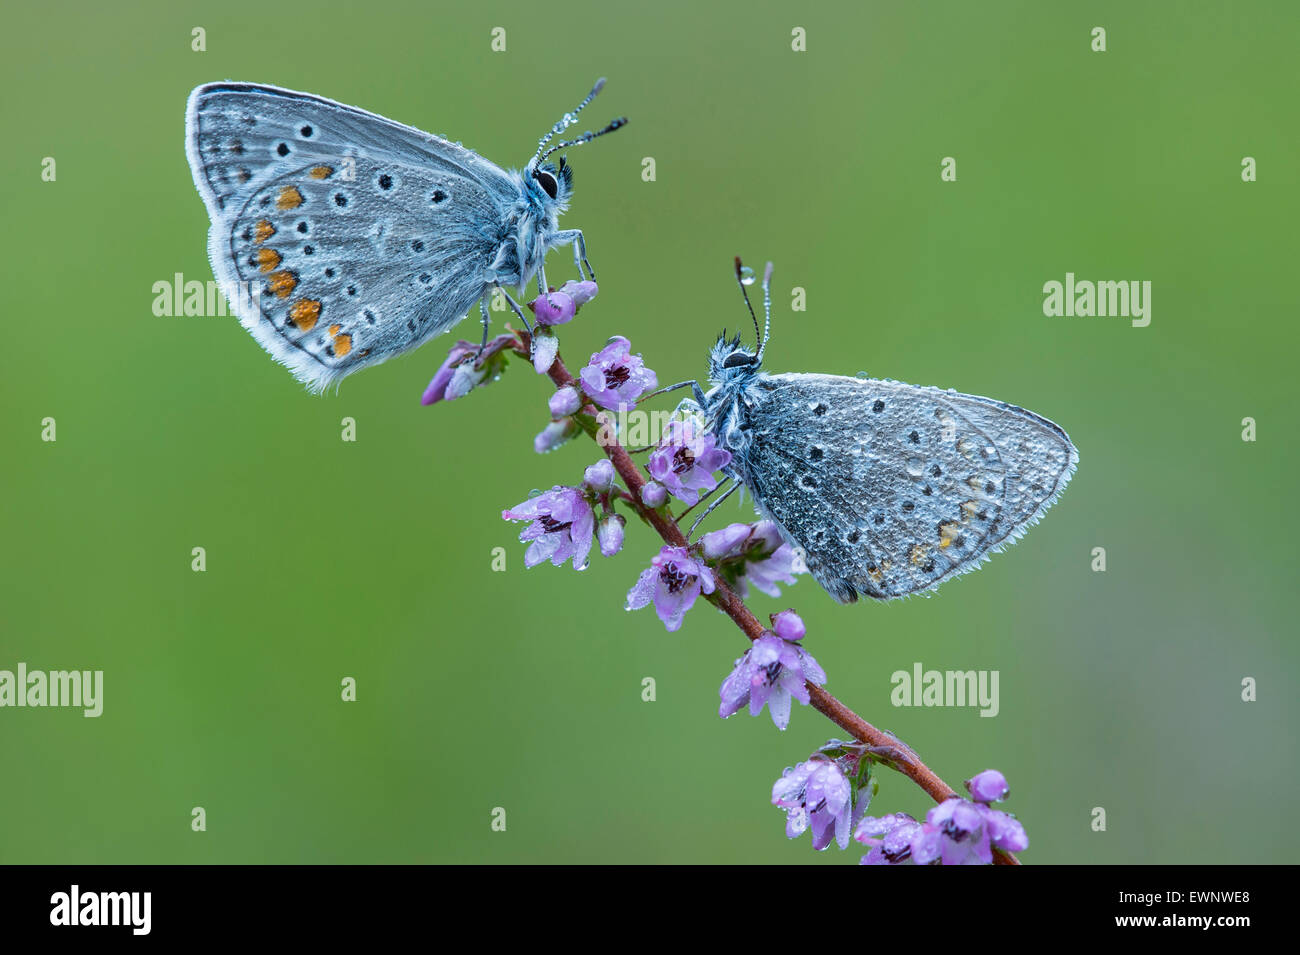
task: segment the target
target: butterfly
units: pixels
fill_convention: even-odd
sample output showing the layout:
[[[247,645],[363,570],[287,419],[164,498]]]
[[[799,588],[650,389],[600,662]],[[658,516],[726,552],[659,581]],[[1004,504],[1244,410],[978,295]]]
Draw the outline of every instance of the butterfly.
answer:
[[[761,335],[751,306],[758,346],[753,352],[723,334],[710,351],[710,392],[689,381],[669,388],[693,386],[696,397],[685,410],[702,415],[708,432],[733,456],[724,474],[733,482],[695,522],[695,526],[738,486],[748,489],[759,512],[774,522],[820,585],[837,601],[849,604],[864,596],[882,601],[933,590],[948,579],[974,569],[1020,537],[1055,502],[1078,465],[1079,453],[1064,430],[1040,415],[994,399],[894,381],[820,374],[768,374],[761,369],[771,325],[770,262],[763,278],[766,325]],[[746,271],[736,259],[736,268],[747,307]]]
[[[582,102],[552,127],[522,170],[504,170],[464,146],[329,99],[266,85],[228,82],[200,85],[188,96],[185,147],[195,183],[210,215],[209,252],[212,268],[242,324],[266,350],[316,393],[351,373],[407,351],[455,325],[478,302],[487,338],[487,295],[498,288],[527,327],[527,318],[503,287],[522,287],[535,275],[540,295],[548,290],[543,262],[549,249],[571,244],[577,269],[593,276],[581,229],[560,230],[557,221],[572,196],[572,170],[562,156],[555,166],[545,161],[557,150],[580,145],[626,125],[619,117],[600,130],[546,147],[569,126],[604,86],[601,79]]]

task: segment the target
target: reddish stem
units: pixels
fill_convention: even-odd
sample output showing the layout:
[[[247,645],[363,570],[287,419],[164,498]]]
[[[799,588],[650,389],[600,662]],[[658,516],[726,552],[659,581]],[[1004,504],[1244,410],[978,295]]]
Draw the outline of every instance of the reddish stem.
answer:
[[[807,687],[813,706],[839,727],[867,746],[873,757],[909,777],[938,804],[958,794],[923,763],[913,750],[895,737],[874,727],[835,697],[818,686],[808,683]],[[677,523],[666,513],[645,506],[641,501],[641,490],[648,481],[619,440],[598,441],[630,492],[629,502],[669,546],[686,547],[688,542]],[[768,631],[739,597],[720,576],[715,575],[715,591],[705,598],[729,616],[752,642]],[[547,373],[557,388],[572,387],[582,394],[580,385],[567,370],[561,358],[557,357]],[[601,424],[613,425],[606,413],[587,402],[580,411]],[[515,352],[526,359],[530,357],[529,333],[519,330]],[[994,863],[1001,865],[1020,865],[1014,854],[994,849]]]

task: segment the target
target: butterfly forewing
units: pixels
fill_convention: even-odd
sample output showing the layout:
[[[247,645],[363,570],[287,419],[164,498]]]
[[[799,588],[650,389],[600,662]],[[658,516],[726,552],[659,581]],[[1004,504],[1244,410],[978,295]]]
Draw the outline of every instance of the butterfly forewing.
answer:
[[[980,397],[887,381],[809,374],[762,376],[750,393],[743,420],[750,442],[735,462],[759,505],[803,552],[811,574],[838,600],[851,603],[861,595],[887,599],[930,590],[947,578],[972,569],[1039,518],[1064,487],[1078,459],[1066,434],[1051,422],[1021,408]]]
[[[459,320],[483,293],[485,266],[503,237],[503,214],[496,197],[514,190],[506,173],[468,150],[412,128],[320,98],[272,88],[234,84],[212,84],[192,93],[186,144],[197,183],[212,217],[209,251],[215,273],[223,283],[242,283],[231,297],[242,321],[269,352],[317,390],[355,370],[414,347]]]

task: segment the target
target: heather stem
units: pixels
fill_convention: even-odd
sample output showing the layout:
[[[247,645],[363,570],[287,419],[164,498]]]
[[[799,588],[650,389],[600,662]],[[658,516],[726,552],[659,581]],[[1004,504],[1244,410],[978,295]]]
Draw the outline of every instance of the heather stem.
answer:
[[[910,778],[938,804],[958,794],[923,763],[913,750],[895,737],[875,727],[821,687],[807,683],[811,704],[836,725],[867,746],[873,758]],[[619,441],[597,441],[611,461],[630,494],[626,499],[642,519],[651,525],[668,545],[687,547],[687,538],[671,515],[646,507],[641,500],[641,490],[648,480]],[[729,616],[752,642],[768,630],[721,577],[715,575],[715,591],[703,597]],[[557,388],[572,386],[581,391],[581,386],[568,371],[558,354],[547,373]],[[612,434],[612,423],[605,413],[588,402],[580,411],[600,424],[611,425],[606,431]],[[515,331],[518,339],[514,351],[526,360],[530,358],[529,335],[524,331]],[[1013,854],[994,848],[994,864],[1019,865]]]

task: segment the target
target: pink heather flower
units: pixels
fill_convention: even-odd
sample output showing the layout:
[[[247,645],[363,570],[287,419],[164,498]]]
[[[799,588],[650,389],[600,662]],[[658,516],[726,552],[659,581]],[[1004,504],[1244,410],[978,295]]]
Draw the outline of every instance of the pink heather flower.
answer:
[[[539,327],[532,340],[532,361],[537,374],[546,374],[554,363],[558,354],[559,344],[558,337],[547,329]]]
[[[598,291],[598,285],[593,280],[583,280],[579,281],[569,280],[563,285],[559,291],[568,295],[574,300],[575,306],[579,308],[595,297]]]
[[[855,834],[856,840],[873,848],[862,860],[863,864],[967,865],[992,863],[993,849],[1015,852],[1027,849],[1029,842],[1022,824],[1008,813],[992,808],[984,802],[972,802],[954,795],[928,812],[923,824],[902,813],[877,819],[870,817],[863,819]],[[985,794],[1006,791],[1005,778],[991,769],[971,780],[972,791],[979,789]]]
[[[782,539],[775,523],[769,520],[763,520],[754,524],[734,523],[724,528],[705,534],[701,540],[704,556],[717,563],[717,569],[743,600],[747,597],[750,583],[764,593],[774,597],[780,597],[779,583],[795,584],[795,573],[806,573],[806,567],[797,559],[795,549]]]
[[[619,514],[610,514],[601,521],[597,529],[597,537],[601,554],[606,557],[612,556],[619,552],[623,545],[625,519]]]
[[[533,311],[539,325],[547,326],[564,324],[572,320],[576,313],[576,302],[567,292],[551,290],[548,294],[541,296],[527,303],[528,307]]]
[[[611,461],[607,458],[602,458],[594,464],[586,468],[584,472],[584,485],[599,493],[607,493],[614,485],[617,474]]]
[[[670,421],[657,447],[649,456],[648,469],[652,477],[664,485],[670,493],[688,505],[698,504],[700,492],[713,490],[718,486],[713,474],[731,463],[731,453],[717,447],[715,438],[695,419]]]
[[[602,407],[614,410],[633,407],[637,398],[658,386],[658,379],[653,371],[645,367],[640,355],[630,355],[630,340],[615,335],[601,351],[592,355],[590,363],[579,371],[579,378],[586,394]]]
[[[965,785],[975,801],[987,804],[1004,800],[1009,792],[1009,787],[1003,774],[996,770],[987,770],[965,781]]]
[[[648,481],[642,488],[640,494],[642,503],[651,508],[657,508],[661,507],[666,503],[667,497],[666,489],[660,484],[654,481]]]
[[[446,359],[437,371],[422,395],[421,404],[427,406],[443,400],[453,400],[466,394],[475,387],[500,376],[504,366],[506,356],[502,353],[515,341],[512,335],[500,335],[490,341],[479,355],[479,345],[462,340],[455,343],[451,348]]]
[[[775,633],[768,633],[754,641],[744,655],[736,661],[732,672],[721,684],[719,716],[726,719],[748,704],[750,715],[759,716],[764,705],[768,706],[772,720],[780,731],[788,727],[793,698],[805,706],[811,701],[805,681],[818,685],[826,683],[826,675],[813,657],[796,644]],[[798,619],[791,611],[788,615]]]
[[[548,424],[534,439],[534,449],[537,454],[548,453],[564,444],[579,433],[581,429],[571,418],[565,418]]]
[[[811,826],[813,849],[824,850],[833,840],[842,848],[847,848],[853,828],[854,816],[865,810],[870,798],[859,798],[856,810],[852,784],[836,762],[815,756],[791,769],[787,769],[772,787],[772,803],[787,811],[786,835],[795,839]],[[864,790],[863,797],[871,791]]]
[[[795,642],[801,640],[806,634],[806,627],[800,616],[792,610],[783,610],[771,616],[774,632],[785,640]]]
[[[557,486],[550,490],[502,512],[503,519],[514,521],[527,520],[533,522],[520,533],[520,542],[531,542],[525,556],[525,566],[530,568],[546,560],[558,567],[571,558],[574,570],[585,570],[593,540],[594,516],[590,505],[579,490],[569,487]]]
[[[555,325],[564,324],[572,320],[579,308],[597,295],[598,289],[595,281],[568,281],[558,290],[552,290],[528,303],[528,307],[533,311],[539,324],[544,325]]]
[[[576,388],[566,386],[554,392],[548,402],[548,407],[552,417],[556,419],[571,415],[580,410],[581,406],[581,398]]]
[[[686,548],[666,546],[651,560],[651,567],[642,572],[637,582],[627,593],[627,610],[641,609],[653,601],[657,614],[669,632],[675,632],[680,628],[684,616],[701,593],[710,594],[715,588],[714,577],[709,567],[692,556]]]
[[[938,861],[943,865],[992,864],[991,840],[978,805],[955,796],[928,811],[925,823],[912,842],[912,854],[916,864],[925,865]]]
[[[911,842],[921,831],[921,824],[908,814],[900,812],[882,817],[864,817],[854,834],[856,841],[872,847],[866,856],[862,856],[860,864],[873,865],[896,865],[913,864]]]

